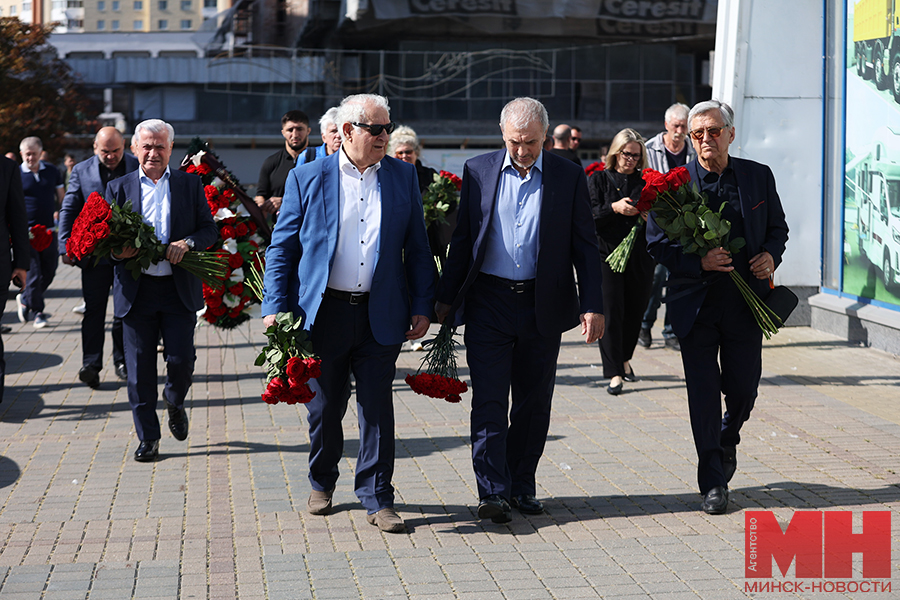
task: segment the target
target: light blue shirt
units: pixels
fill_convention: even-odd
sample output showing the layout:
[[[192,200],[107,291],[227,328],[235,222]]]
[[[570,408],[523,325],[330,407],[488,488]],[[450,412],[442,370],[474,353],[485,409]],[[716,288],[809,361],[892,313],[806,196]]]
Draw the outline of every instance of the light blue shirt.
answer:
[[[494,206],[491,224],[486,236],[485,257],[481,272],[512,280],[521,281],[535,278],[536,274],[542,183],[542,153],[525,177],[521,177],[513,165],[510,156],[507,151],[501,170],[497,196]]]
[[[156,184],[146,175],[141,166],[140,170],[141,202],[143,221],[154,228],[156,237],[164,244],[168,244],[171,213],[171,204],[169,180],[170,172],[168,167]],[[162,261],[143,270],[144,274],[155,276],[165,276],[173,274],[171,265],[167,260]]]

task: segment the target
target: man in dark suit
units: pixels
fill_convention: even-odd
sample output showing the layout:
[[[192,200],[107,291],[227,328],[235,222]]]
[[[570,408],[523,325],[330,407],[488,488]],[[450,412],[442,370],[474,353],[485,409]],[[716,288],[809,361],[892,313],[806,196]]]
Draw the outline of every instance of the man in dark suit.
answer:
[[[132,138],[132,149],[140,164],[139,169],[109,183],[106,190],[106,201],[122,206],[130,202],[132,211],[142,214],[144,222],[154,227],[157,239],[167,245],[166,259],[144,270],[136,281],[122,263],[115,266],[114,293],[114,314],[123,320],[123,326],[128,394],[140,443],[133,458],[140,462],[153,461],[158,457],[160,426],[156,411],[158,395],[157,382],[157,344],[161,334],[164,343],[167,377],[163,394],[169,416],[169,428],[175,438],[182,442],[188,435],[188,421],[183,402],[190,387],[195,359],[193,334],[197,311],[204,306],[201,283],[196,277],[177,266],[187,252],[207,250],[216,240],[219,232],[209,211],[200,177],[168,168],[175,133],[170,125],[157,118],[138,123]],[[127,248],[115,259],[126,259],[138,254],[135,249]]]
[[[313,348],[322,360],[321,376],[309,383],[316,395],[308,405],[310,437],[309,479],[312,487],[307,509],[314,515],[329,514],[343,448],[342,422],[350,395],[350,375],[354,376],[361,434],[354,489],[367,513],[368,522],[387,532],[403,532],[406,526],[393,507],[394,421],[392,390],[396,363],[403,341],[421,338],[428,330],[433,288],[433,264],[425,230],[422,202],[414,166],[385,155],[392,128],[387,100],[379,95],[363,94],[343,99],[336,117],[343,140],[340,150],[325,158],[296,168],[289,173],[279,218],[266,254],[265,289],[262,311],[266,328],[274,324],[276,314],[289,311],[302,318],[310,333]]]
[[[94,192],[104,194],[109,182],[134,171],[138,168],[138,161],[132,154],[124,155],[124,139],[121,133],[113,127],[103,127],[97,133],[93,144],[94,156],[75,165],[71,172],[59,219],[59,252],[65,264],[75,264],[66,255],[66,243],[71,234],[72,226],[82,209],[88,196]],[[102,369],[107,301],[113,284],[113,265],[107,260],[101,260],[97,265],[92,257],[76,263],[80,267],[85,307],[81,328],[83,357],[78,378],[88,386],[95,389],[100,385],[99,373]],[[124,351],[122,323],[120,318],[114,316],[112,328],[113,359],[116,375],[121,379],[127,379]]]
[[[0,157],[0,241],[3,241],[4,255],[0,261],[0,306],[6,306],[9,283],[11,281],[21,288],[25,286],[27,271],[29,267],[31,246],[29,240],[26,210],[19,167],[15,162],[5,157]],[[4,390],[5,369],[4,348],[1,335],[0,338],[0,402],[2,402]]]
[[[687,165],[691,183],[707,194],[710,206],[716,208],[725,203],[722,216],[732,223],[731,237],[744,237],[747,246],[733,257],[723,248],[711,249],[704,257],[684,253],[681,244],[669,240],[650,214],[647,229],[648,252],[670,271],[667,306],[674,332],[680,341],[694,442],[698,455],[698,485],[704,498],[700,509],[709,514],[726,513],[729,497],[728,484],[737,469],[736,446],[740,443],[740,428],[749,417],[756,398],[761,371],[762,333],[745,301],[726,273],[736,270],[763,301],[768,294],[770,277],[781,262],[788,235],[788,228],[771,170],[766,165],[729,156],[728,149],[735,136],[732,108],[716,99],[694,105],[688,117],[689,132],[698,157]],[[722,417],[722,393],[727,411]]]
[[[601,338],[604,327],[601,285],[601,259],[592,219],[585,173],[576,164],[541,149],[548,126],[548,114],[541,103],[531,98],[517,98],[503,108],[500,124],[506,149],[469,159],[464,168],[457,226],[451,242],[449,256],[437,291],[435,311],[441,321],[454,315],[457,323],[466,322],[465,340],[472,385],[471,439],[473,446],[473,463],[479,495],[478,517],[504,523],[511,519],[510,501],[521,513],[540,514],[544,508],[536,497],[535,472],[547,438],[561,333],[579,324],[588,344]],[[513,393],[511,413],[509,407],[510,387]]]

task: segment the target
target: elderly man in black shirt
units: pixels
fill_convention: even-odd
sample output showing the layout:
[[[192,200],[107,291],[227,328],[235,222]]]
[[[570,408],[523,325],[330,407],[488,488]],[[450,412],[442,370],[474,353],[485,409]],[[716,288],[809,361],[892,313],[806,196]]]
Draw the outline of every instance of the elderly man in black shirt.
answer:
[[[300,110],[290,110],[282,118],[282,134],[285,140],[285,147],[267,158],[260,170],[255,201],[265,214],[275,214],[280,210],[282,198],[284,194],[286,180],[289,172],[296,166],[315,160],[315,148],[308,148],[308,138],[310,130],[308,115]]]

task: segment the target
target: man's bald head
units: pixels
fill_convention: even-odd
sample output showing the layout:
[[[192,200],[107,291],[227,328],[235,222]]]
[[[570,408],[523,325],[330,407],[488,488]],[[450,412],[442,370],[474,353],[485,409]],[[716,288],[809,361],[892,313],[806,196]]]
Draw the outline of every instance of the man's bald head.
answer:
[[[567,149],[569,148],[571,135],[571,127],[566,124],[560,124],[555,127],[553,132],[554,148]]]
[[[110,170],[115,170],[121,161],[124,155],[124,139],[121,133],[113,127],[103,127],[97,133],[93,145],[94,152],[102,163]]]

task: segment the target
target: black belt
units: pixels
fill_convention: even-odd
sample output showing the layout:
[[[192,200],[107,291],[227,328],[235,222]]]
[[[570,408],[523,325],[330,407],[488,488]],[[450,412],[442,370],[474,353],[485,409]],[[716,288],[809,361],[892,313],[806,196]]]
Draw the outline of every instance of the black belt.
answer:
[[[491,286],[521,293],[533,290],[535,286],[535,279],[523,280],[520,281],[507,279],[486,273],[482,272],[478,274],[478,278]]]
[[[325,294],[336,299],[347,302],[352,305],[357,305],[369,301],[369,292],[359,293],[355,293],[337,290],[330,288],[326,288]]]

